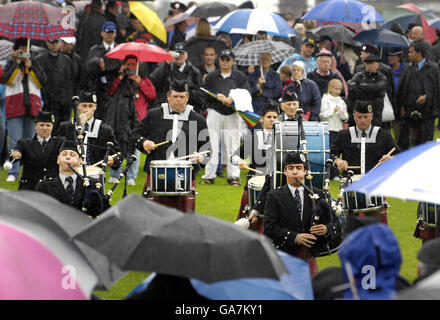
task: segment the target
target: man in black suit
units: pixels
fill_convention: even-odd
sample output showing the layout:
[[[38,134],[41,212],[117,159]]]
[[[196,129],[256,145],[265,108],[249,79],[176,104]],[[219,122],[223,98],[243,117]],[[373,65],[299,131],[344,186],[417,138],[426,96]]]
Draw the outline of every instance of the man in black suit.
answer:
[[[15,149],[10,152],[13,159],[20,160],[23,166],[23,170],[21,178],[19,182],[19,190],[34,190],[38,182],[47,177],[55,177],[58,173],[57,157],[59,149],[65,138],[51,136],[55,120],[53,113],[40,111],[34,120],[35,124],[36,134],[33,139],[23,139],[18,141]]]
[[[286,154],[284,161],[284,173],[286,177],[287,184],[271,191],[267,194],[267,198],[264,213],[264,234],[273,240],[274,246],[278,249],[305,260],[309,263],[310,272],[312,277],[318,272],[316,261],[313,256],[311,250],[313,246],[319,237],[325,237],[333,228],[330,223],[330,207],[321,206],[317,206],[318,210],[313,213],[313,205],[311,195],[298,181],[305,185],[305,178],[308,172],[305,156],[300,152],[291,152]],[[314,194],[318,193],[318,190],[314,190]]]
[[[80,115],[79,117],[84,129],[85,136],[84,141],[87,165],[90,165],[95,163],[104,159],[106,153],[107,143],[112,143],[110,155],[120,152],[119,144],[114,135],[112,128],[98,119],[95,119],[94,115],[97,107],[97,97],[94,92],[80,91],[78,108]],[[75,141],[77,136],[77,132],[73,122],[67,121],[60,124],[60,126],[56,134],[70,140]],[[118,157],[108,159],[107,166],[118,169],[121,163],[121,159],[118,155]]]

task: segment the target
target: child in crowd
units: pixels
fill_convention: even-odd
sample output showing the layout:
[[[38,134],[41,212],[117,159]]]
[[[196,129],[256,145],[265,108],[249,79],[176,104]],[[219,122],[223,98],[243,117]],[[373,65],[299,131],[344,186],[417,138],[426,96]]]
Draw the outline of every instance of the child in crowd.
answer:
[[[283,84],[283,93],[287,86],[293,82],[291,71],[291,67],[288,65],[284,65],[280,70],[280,77]]]

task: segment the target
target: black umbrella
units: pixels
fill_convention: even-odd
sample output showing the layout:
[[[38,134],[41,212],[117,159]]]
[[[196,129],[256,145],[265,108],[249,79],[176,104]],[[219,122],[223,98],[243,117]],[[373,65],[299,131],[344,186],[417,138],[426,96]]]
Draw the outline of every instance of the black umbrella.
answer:
[[[269,239],[264,236],[236,226],[232,223],[217,219],[196,214],[183,214],[177,210],[160,205],[140,197],[135,194],[131,194],[103,214],[95,221],[74,237],[78,241],[83,242],[101,252],[107,256],[124,270],[143,271],[154,271],[158,273],[189,278],[195,278],[209,283],[224,280],[248,277],[271,278],[278,279],[288,271]]]
[[[327,25],[321,26],[313,30],[314,34],[318,36],[322,36],[326,35],[331,36],[332,40],[342,42],[347,44],[356,45],[356,41],[352,39],[354,38],[356,34],[352,31],[344,26],[339,24],[337,25]]]
[[[222,17],[229,13],[229,12],[233,11],[237,9],[237,6],[233,4],[216,2],[211,2],[200,5],[191,13],[191,16],[207,18],[210,17]]]
[[[80,211],[62,203],[51,197],[42,193],[31,191],[12,191],[0,190],[0,218],[5,217],[10,217],[41,225],[61,238],[70,240],[72,236],[91,223],[92,220]],[[125,275],[117,266],[109,262],[108,258],[83,243],[75,242],[73,243],[80,250],[97,274],[100,281],[95,289],[109,289],[111,285]]]

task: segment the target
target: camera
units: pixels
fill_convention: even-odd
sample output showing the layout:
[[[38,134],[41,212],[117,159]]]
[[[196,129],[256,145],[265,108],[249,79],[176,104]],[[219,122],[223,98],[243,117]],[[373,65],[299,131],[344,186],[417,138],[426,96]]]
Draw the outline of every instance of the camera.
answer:
[[[136,72],[133,70],[128,69],[130,68],[124,68],[123,70],[123,74],[124,76],[128,76],[135,75]]]
[[[180,53],[179,52],[171,51],[168,53],[175,59],[179,58],[180,57]]]
[[[22,59],[28,59],[30,58],[30,54],[22,51],[18,51],[17,56],[17,58]]]

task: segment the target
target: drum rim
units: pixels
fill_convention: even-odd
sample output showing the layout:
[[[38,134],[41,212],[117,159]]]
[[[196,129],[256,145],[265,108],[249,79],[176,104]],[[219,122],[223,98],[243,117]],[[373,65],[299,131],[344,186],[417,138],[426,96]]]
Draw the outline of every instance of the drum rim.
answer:
[[[162,167],[192,167],[192,165],[191,161],[185,160],[152,160],[150,163],[150,167],[155,167],[153,168]],[[179,164],[179,166],[176,166],[176,164]]]

